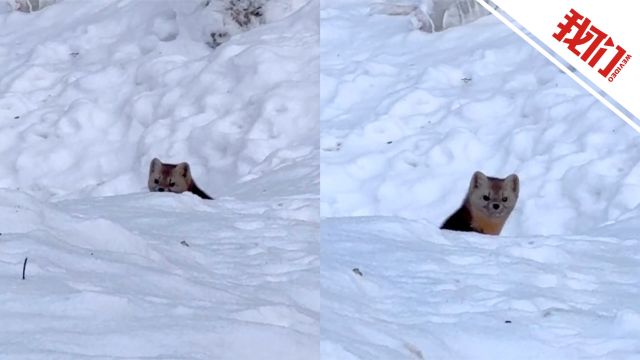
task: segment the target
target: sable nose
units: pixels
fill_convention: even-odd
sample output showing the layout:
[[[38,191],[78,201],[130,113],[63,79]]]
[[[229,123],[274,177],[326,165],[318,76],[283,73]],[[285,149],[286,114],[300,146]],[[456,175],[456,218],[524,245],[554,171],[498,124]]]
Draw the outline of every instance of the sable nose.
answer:
[[[164,192],[166,190],[163,188],[158,188],[159,193],[160,192]]]
[[[498,210],[500,207],[501,206],[497,203],[495,203],[492,205],[493,209]]]

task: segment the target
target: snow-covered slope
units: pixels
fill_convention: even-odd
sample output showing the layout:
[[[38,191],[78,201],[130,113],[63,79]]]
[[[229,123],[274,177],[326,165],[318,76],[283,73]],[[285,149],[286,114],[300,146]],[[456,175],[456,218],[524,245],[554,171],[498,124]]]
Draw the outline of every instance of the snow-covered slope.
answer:
[[[0,357],[14,359],[249,359],[312,359],[318,356],[319,317],[318,100],[318,2],[289,1],[291,8],[282,8],[282,19],[233,36],[229,41],[213,50],[206,43],[210,36],[203,1],[64,1],[34,13],[0,12],[0,289]],[[149,193],[146,186],[149,161],[155,156],[166,162],[189,161],[199,186],[217,199],[208,202],[190,194]],[[26,279],[21,281],[22,265],[27,256]]]
[[[370,6],[379,1],[357,0],[322,0],[321,5],[321,160],[322,266],[322,356],[328,359],[637,359],[640,355],[640,264],[637,234],[640,227],[640,136],[494,18],[489,17],[433,35],[414,30],[408,17],[370,14]],[[514,172],[520,176],[520,200],[500,237],[440,231],[438,225],[460,205],[475,170],[502,177]]]
[[[640,259],[637,232],[640,221],[635,221],[633,230],[618,228],[611,229],[617,236],[532,236],[495,238],[483,235],[440,231],[429,223],[395,217],[353,217],[323,220],[321,277],[322,299],[322,359],[414,359],[504,360],[541,359],[638,359],[640,354]]]
[[[0,133],[0,187],[18,188],[40,197],[123,194],[144,190],[150,159],[157,157],[166,162],[189,161],[201,186],[218,196],[234,192],[236,184],[293,163],[307,163],[317,158],[318,110],[317,5],[305,6],[285,19],[234,36],[231,42],[214,50],[207,46],[209,25],[202,16],[202,1],[104,1],[98,2],[64,1],[30,14],[15,12],[1,14],[0,21]]]
[[[468,25],[433,34],[413,30],[409,18],[400,16],[369,15],[370,0],[324,0],[321,8],[322,34],[321,41],[322,175],[322,216],[393,215],[427,220],[438,225],[460,204],[475,169],[500,178],[515,172],[521,179],[521,200],[505,229],[505,234],[567,234],[583,232],[616,218],[640,204],[640,136],[493,17],[486,17]]]

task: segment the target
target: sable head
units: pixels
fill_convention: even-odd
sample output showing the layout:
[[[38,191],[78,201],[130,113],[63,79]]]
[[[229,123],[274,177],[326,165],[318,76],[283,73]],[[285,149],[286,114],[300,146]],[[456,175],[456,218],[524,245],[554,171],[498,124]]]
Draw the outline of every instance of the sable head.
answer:
[[[192,179],[190,171],[189,164],[185,162],[178,164],[168,164],[162,163],[159,159],[155,158],[151,161],[149,173],[148,184],[149,190],[153,192],[168,192],[181,193],[189,190]]]
[[[506,218],[511,212],[515,206],[519,192],[519,179],[517,175],[513,174],[503,179],[498,178],[488,177],[478,170],[474,174],[471,180],[467,200],[468,204],[476,210],[480,210],[486,215],[492,218]]]

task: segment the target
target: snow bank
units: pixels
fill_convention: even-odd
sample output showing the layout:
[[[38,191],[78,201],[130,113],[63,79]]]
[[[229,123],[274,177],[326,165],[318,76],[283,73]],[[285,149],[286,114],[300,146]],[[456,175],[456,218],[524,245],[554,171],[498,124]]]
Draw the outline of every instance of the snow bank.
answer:
[[[92,2],[62,1],[35,13],[8,12],[0,15],[0,109],[2,142],[0,146],[0,188],[16,188],[42,198],[60,198],[131,193],[145,190],[149,161],[155,156],[166,162],[189,161],[200,186],[216,196],[229,194],[237,184],[289,165],[317,161],[317,68],[317,5],[292,0],[287,6],[273,7],[271,18],[285,18],[233,36],[230,41],[214,50],[208,46],[210,11],[199,1],[166,1],[138,2],[120,1]]]
[[[312,359],[318,356],[319,319],[318,102],[318,4],[312,1],[275,1],[269,6],[267,23],[237,34],[215,49],[210,48],[211,12],[201,1],[62,1],[30,14],[0,9],[0,238],[0,316],[2,320],[0,347],[3,356],[13,359],[104,359],[108,358],[205,359]],[[151,193],[145,188],[149,163],[154,156],[166,162],[189,161],[199,186],[217,198],[207,202],[192,194]],[[26,281],[20,278],[26,257]]]
[[[317,357],[319,303],[317,218],[313,221],[297,220],[303,216],[282,216],[283,211],[290,215],[304,210],[294,201],[239,201],[227,198],[205,203],[194,195],[150,193],[45,203],[27,195],[3,189],[0,193],[0,282],[3,288],[0,316],[4,321],[0,344],[3,354],[13,359],[61,358],[78,359],[123,357],[129,358],[216,359],[252,358],[258,352],[263,359],[296,359]],[[28,257],[25,280],[20,280],[24,257]]]
[[[415,31],[405,18],[369,13],[371,0],[323,1],[322,6],[321,69],[322,173],[322,289],[321,354],[326,359],[634,359],[638,357],[640,262],[637,249],[640,220],[639,135],[492,17],[434,34]],[[497,177],[518,173],[521,191],[519,202],[500,237],[444,231],[437,228],[462,202],[471,176],[476,169]]]
[[[610,237],[590,236],[538,236],[494,238],[486,235],[439,231],[430,223],[393,217],[330,218],[323,221],[321,286],[322,290],[321,357],[329,359],[459,359],[635,359],[639,348],[638,335],[640,327],[637,297],[640,287],[640,259],[636,250],[639,244],[635,233],[617,229],[618,234],[631,239],[623,241]]]
[[[517,172],[521,181],[520,201],[503,232],[507,235],[533,235],[585,233],[634,209],[640,204],[640,156],[637,152],[640,136],[493,17],[486,17],[464,26],[433,34],[413,30],[405,18],[368,14],[369,1],[325,1],[321,10],[323,33],[321,40],[322,172],[322,216],[391,215],[427,220],[437,226],[460,205],[474,170],[501,177]]]

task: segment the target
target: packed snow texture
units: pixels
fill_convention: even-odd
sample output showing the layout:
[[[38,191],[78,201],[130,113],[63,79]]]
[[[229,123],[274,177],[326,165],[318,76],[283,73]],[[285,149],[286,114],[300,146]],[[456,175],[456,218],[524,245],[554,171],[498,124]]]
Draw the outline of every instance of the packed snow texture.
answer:
[[[460,205],[474,171],[479,170],[490,176],[504,177],[512,173],[519,174],[521,186],[520,199],[504,230],[505,235],[534,235],[588,233],[591,229],[622,216],[640,205],[640,136],[538,53],[493,17],[485,17],[469,24],[432,35],[413,30],[408,18],[369,14],[369,0],[325,0],[321,10],[321,93],[322,123],[321,154],[322,216],[398,215],[407,218],[424,219],[438,225]]]
[[[640,348],[640,260],[637,235],[640,224],[640,136],[492,16],[433,34],[415,30],[407,17],[371,13],[371,6],[379,1],[355,0],[322,0],[321,5],[321,137],[322,289],[321,354],[326,359],[639,359]],[[520,178],[520,198],[500,237],[438,230],[443,221],[460,206],[475,170],[500,178],[516,172]]]
[[[640,357],[640,260],[637,230],[640,225],[640,217],[625,225],[607,228],[599,235],[528,236],[499,239],[474,233],[442,232],[428,222],[391,217],[353,217],[323,220],[322,229],[322,267],[321,276],[322,296],[321,355],[323,359],[376,360],[398,359],[429,360],[609,359],[632,360]]]
[[[17,188],[41,198],[132,193],[144,189],[150,160],[155,156],[166,162],[189,161],[200,185],[213,196],[233,193],[236,184],[297,163],[317,168],[318,98],[317,6],[301,6],[284,20],[261,26],[233,37],[233,42],[214,50],[208,46],[210,28],[203,14],[209,12],[200,1],[106,1],[98,2],[62,1],[37,12],[26,14],[17,11],[0,14],[0,135],[0,187]]]
[[[318,101],[318,2],[290,1],[280,18],[236,34],[216,49],[211,49],[207,9],[201,1],[64,1],[28,14],[3,8],[0,12],[0,283],[1,357],[16,359],[249,359],[313,359],[318,357],[319,316]],[[171,163],[188,161],[198,185],[217,200],[205,201],[192,194],[150,193],[146,188],[149,163],[154,156]],[[24,260],[28,257],[25,280],[21,279]]]
[[[195,196],[152,193],[59,201],[51,204],[12,190],[0,190],[0,279],[1,357],[9,359],[250,359],[259,354],[261,359],[315,359],[318,355],[319,282],[318,278],[319,252],[316,197],[289,197],[239,201],[230,197],[207,202]],[[28,257],[24,281],[21,277],[24,258]]]

